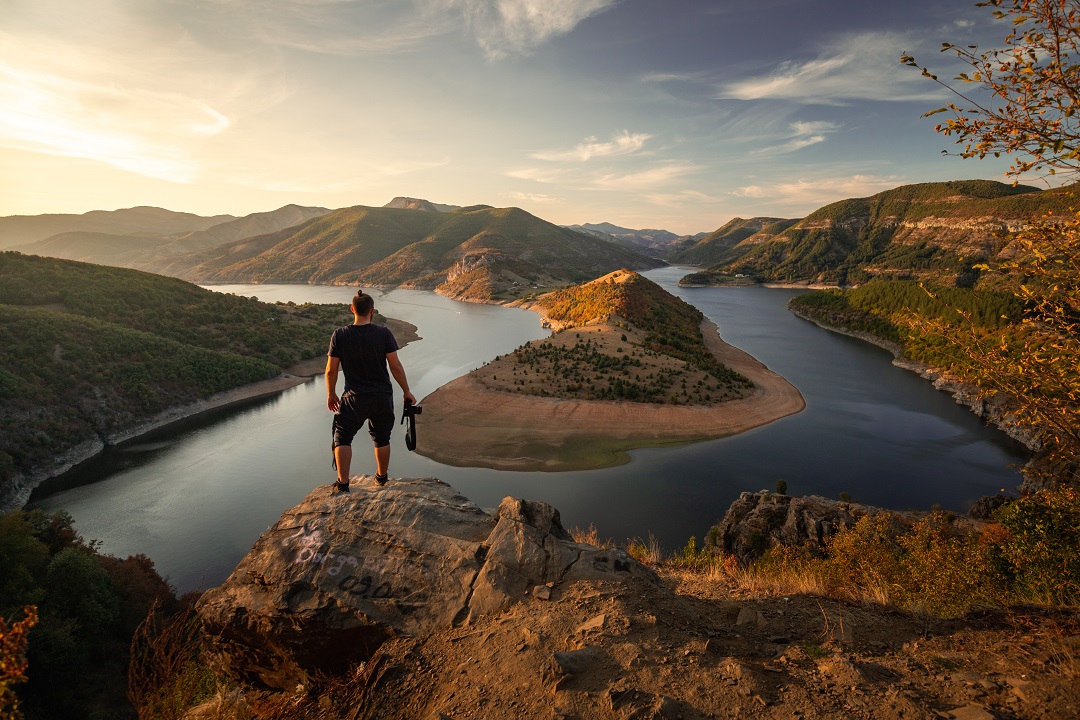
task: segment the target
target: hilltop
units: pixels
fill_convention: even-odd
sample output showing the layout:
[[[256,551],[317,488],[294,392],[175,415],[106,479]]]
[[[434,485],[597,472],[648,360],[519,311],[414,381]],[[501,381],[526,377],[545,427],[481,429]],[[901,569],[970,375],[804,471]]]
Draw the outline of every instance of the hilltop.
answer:
[[[921,278],[949,285],[974,282],[973,264],[1005,258],[1010,251],[1007,235],[1039,215],[1067,212],[1074,199],[1068,188],[1042,191],[1030,186],[1013,186],[993,181],[975,180],[906,185],[865,198],[848,199],[827,205],[770,237],[755,235],[742,240],[721,254],[706,273],[695,273],[694,282],[723,281],[733,274],[746,274],[760,281],[838,284],[859,284],[875,277]]]
[[[626,449],[675,444],[734,434],[800,411],[805,406],[799,391],[746,354],[721,341],[716,326],[695,309],[634,272],[621,270],[584,284],[544,295],[531,306],[557,331],[547,340],[529,343],[440,388],[426,400],[431,413],[424,415],[424,440],[418,451],[446,464],[511,469],[563,470],[605,466],[627,462]],[[468,449],[457,442],[463,431],[471,437]]]
[[[662,263],[600,239],[558,227],[519,209],[479,205],[442,212],[426,212],[409,209],[358,206],[332,211],[300,227],[250,238],[201,253],[185,255],[156,264],[153,270],[199,282],[273,282],[397,286],[432,290],[452,298],[485,302],[507,301],[550,288],[588,280],[621,267],[646,269]]]
[[[722,262],[733,254],[732,250],[740,245],[745,249],[773,238],[796,223],[798,219],[788,219],[769,217],[756,217],[748,219],[736,217],[724,225],[694,242],[684,243],[672,250],[667,257],[671,262],[699,265],[711,265]]]
[[[302,375],[319,373],[323,364],[308,370],[297,365],[324,354],[331,330],[351,320],[345,305],[273,304],[210,291],[180,280],[132,270],[5,252],[0,253],[0,395],[0,507],[22,505],[32,486],[112,444],[157,424],[183,416],[238,397],[221,395],[253,383],[269,382],[253,391],[267,393],[304,381]],[[402,323],[394,328],[402,342],[416,336]]]

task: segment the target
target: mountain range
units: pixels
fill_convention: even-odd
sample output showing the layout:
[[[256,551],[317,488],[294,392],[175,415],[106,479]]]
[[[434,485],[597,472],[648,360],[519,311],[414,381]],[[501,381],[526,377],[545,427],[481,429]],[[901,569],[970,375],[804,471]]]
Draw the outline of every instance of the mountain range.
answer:
[[[970,285],[979,275],[972,265],[1004,258],[1011,252],[1008,236],[1035,218],[1048,214],[1066,214],[1076,201],[1069,187],[1047,190],[983,180],[968,180],[906,185],[865,198],[852,198],[827,205],[796,222],[786,221],[770,224],[726,248],[721,244],[706,272],[694,274],[694,282],[717,281],[738,273],[771,282],[812,282],[830,284],[859,284],[876,277],[918,278],[945,284]],[[689,261],[688,252],[672,259]]]
[[[592,223],[564,226],[570,229],[621,244],[637,251],[654,257],[663,258],[669,254],[671,249],[681,244],[698,241],[709,233],[704,233],[688,236],[680,236],[664,229],[630,229],[605,222],[596,224]]]
[[[21,253],[81,261],[120,267],[142,268],[152,263],[155,259],[207,249],[255,235],[271,232],[298,224],[330,211],[325,208],[288,205],[274,211],[257,213],[238,218],[227,216],[229,220],[198,229],[158,233],[143,230],[127,233],[116,232],[125,228],[122,214],[126,211],[116,211],[109,217],[100,217],[97,225],[113,231],[97,231],[80,229],[58,233],[32,243],[11,247]],[[182,222],[188,226],[193,222],[184,217]]]
[[[589,280],[620,268],[643,269],[662,265],[659,261],[598,238],[557,226],[517,208],[498,208],[481,205],[440,212],[360,206],[335,210],[295,227],[152,263],[144,269],[203,283],[238,282],[268,282],[400,286],[434,290],[453,298],[487,301],[507,300],[530,294],[529,290],[554,287]]]
[[[122,235],[135,234],[166,235],[204,230],[218,224],[238,219],[231,215],[218,215],[206,217],[184,212],[176,212],[156,207],[141,206],[111,211],[93,211],[82,214],[47,214],[31,216],[20,215],[0,217],[0,250],[36,242],[61,233],[78,231]]]

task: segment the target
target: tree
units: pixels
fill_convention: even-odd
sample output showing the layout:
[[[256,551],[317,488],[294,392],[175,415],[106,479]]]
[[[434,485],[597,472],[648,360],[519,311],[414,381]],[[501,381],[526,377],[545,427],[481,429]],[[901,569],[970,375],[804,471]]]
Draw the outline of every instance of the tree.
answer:
[[[942,85],[962,100],[924,113],[924,117],[951,111],[955,117],[937,125],[935,129],[964,147],[959,156],[966,158],[1009,155],[1013,163],[1006,175],[1017,176],[1028,171],[1074,174],[1080,171],[1080,35],[1080,8],[1074,0],[987,0],[975,6],[992,8],[993,17],[1011,22],[1011,30],[1004,40],[1004,48],[980,51],[978,47],[942,43],[942,52],[951,52],[972,69],[954,78],[970,90],[962,91],[945,82],[905,53],[900,62],[921,70],[923,75]],[[987,96],[987,100],[975,100],[976,95]]]
[[[944,42],[942,52],[952,52],[973,70],[954,79],[973,90],[961,91],[940,79],[905,53],[900,62],[921,70],[923,74],[951,91],[963,101],[930,111],[923,116],[952,111],[954,117],[934,128],[962,145],[961,158],[1009,155],[1014,162],[1006,174],[1015,177],[1031,171],[1061,174],[1072,181],[1080,171],[1080,5],[1076,0],[988,0],[975,6],[989,8],[996,18],[1012,23],[1003,48],[987,50]],[[1017,420],[1040,430],[1050,474],[1058,480],[1080,482],[1080,213],[1070,216],[1037,218],[1011,238],[1011,258],[993,268],[983,265],[976,268],[1002,274],[1027,306],[1021,325],[1012,332],[989,334],[940,322],[919,320],[912,323],[955,341],[965,360],[966,370],[988,396],[1001,393],[1015,399]],[[977,93],[991,98],[983,103],[973,98]]]

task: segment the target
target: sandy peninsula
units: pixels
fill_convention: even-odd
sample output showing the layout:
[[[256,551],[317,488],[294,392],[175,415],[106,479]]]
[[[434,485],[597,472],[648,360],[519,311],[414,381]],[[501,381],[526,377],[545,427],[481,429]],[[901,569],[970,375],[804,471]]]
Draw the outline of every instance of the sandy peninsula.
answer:
[[[733,435],[802,411],[806,404],[799,390],[748,354],[721,340],[716,324],[706,320],[700,325],[706,344],[720,362],[750,379],[756,387],[742,398],[706,405],[672,405],[618,401],[573,400],[539,397],[489,389],[470,373],[443,386],[423,400],[424,414],[418,419],[419,453],[448,465],[527,471],[559,471],[600,468],[629,462],[628,449],[674,445]]]

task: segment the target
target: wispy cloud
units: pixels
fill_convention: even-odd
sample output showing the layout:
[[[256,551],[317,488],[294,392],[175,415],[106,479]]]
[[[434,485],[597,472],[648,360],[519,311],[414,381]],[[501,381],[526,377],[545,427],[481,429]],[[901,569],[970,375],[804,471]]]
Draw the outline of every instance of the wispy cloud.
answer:
[[[518,201],[539,204],[556,204],[564,202],[563,198],[546,194],[519,192],[512,192],[507,195],[512,199]]]
[[[634,189],[638,190],[666,185],[674,180],[702,171],[703,167],[699,165],[682,162],[674,162],[640,171],[628,173],[604,173],[593,178],[592,184],[595,188],[608,189]]]
[[[891,101],[926,100],[938,94],[940,90],[918,75],[899,65],[898,60],[902,52],[916,48],[921,44],[912,38],[890,33],[868,33],[846,38],[827,47],[816,58],[784,61],[765,74],[719,85],[716,95],[717,99],[739,99],[743,100],[780,99],[810,104],[841,104],[860,99]]]
[[[903,184],[904,180],[896,176],[850,175],[846,176],[803,178],[766,185],[748,185],[739,188],[731,193],[736,197],[768,201],[767,205],[778,205],[801,208],[803,212],[809,212],[823,205],[852,197],[865,197]]]
[[[494,60],[513,54],[527,53],[551,39],[571,32],[579,23],[615,5],[620,0],[424,0],[428,2],[443,2],[462,11],[478,42],[489,58]]]
[[[594,136],[587,138],[570,150],[544,151],[532,153],[530,157],[537,159],[556,162],[565,161],[576,161],[585,162],[591,159],[625,155],[636,153],[643,149],[647,141],[655,137],[647,133],[631,133],[628,129],[614,135],[611,140],[601,142]]]
[[[836,123],[825,121],[798,121],[789,124],[790,132],[786,141],[781,144],[769,146],[756,151],[752,154],[759,155],[779,155],[794,152],[803,148],[824,142],[827,135],[838,130],[840,126]]]

